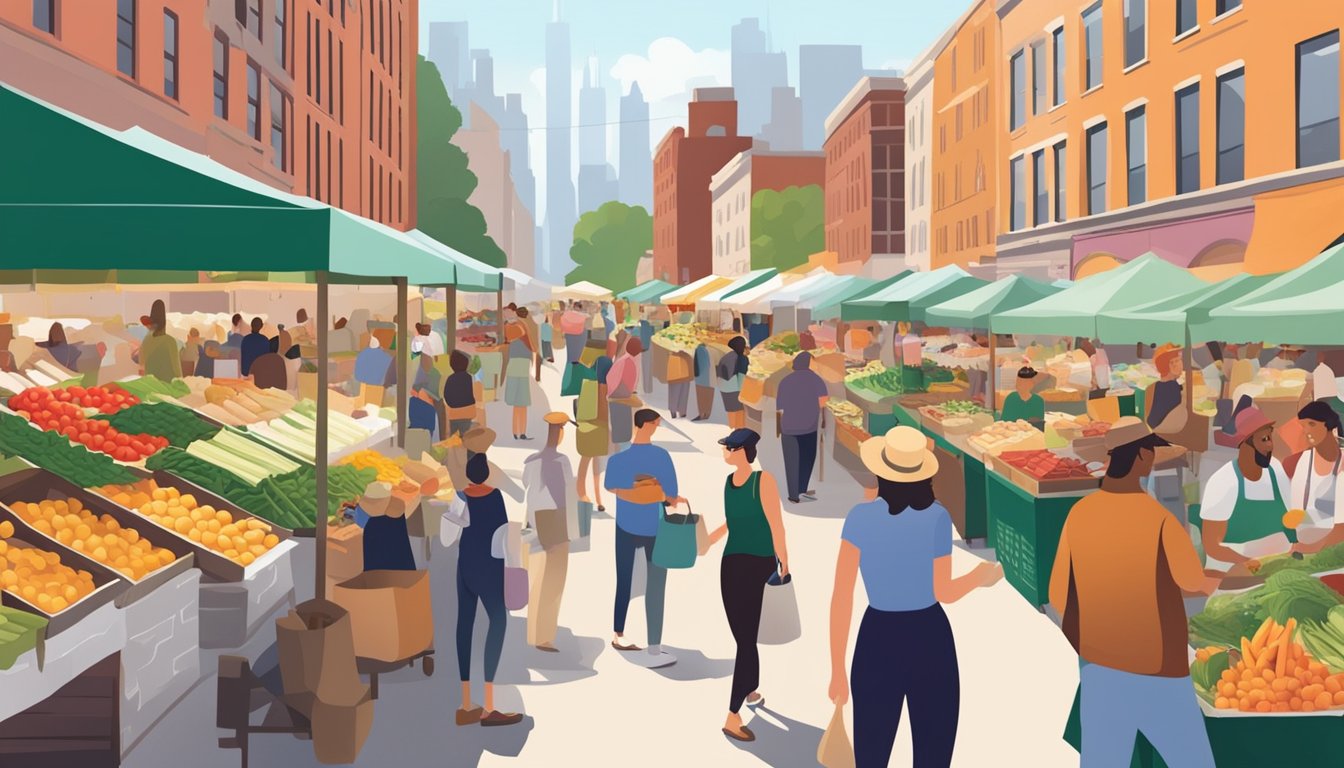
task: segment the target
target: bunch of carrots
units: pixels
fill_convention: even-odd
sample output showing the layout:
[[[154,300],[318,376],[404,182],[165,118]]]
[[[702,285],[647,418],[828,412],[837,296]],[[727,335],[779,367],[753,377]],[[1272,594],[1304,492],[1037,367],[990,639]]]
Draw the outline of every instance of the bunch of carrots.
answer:
[[[1215,706],[1220,709],[1236,709],[1243,712],[1311,712],[1344,707],[1344,673],[1331,675],[1326,666],[1312,658],[1301,644],[1291,640],[1298,624],[1290,617],[1284,626],[1269,618],[1261,625],[1252,638],[1242,638],[1240,651],[1241,659],[1233,666],[1223,672],[1216,688]]]

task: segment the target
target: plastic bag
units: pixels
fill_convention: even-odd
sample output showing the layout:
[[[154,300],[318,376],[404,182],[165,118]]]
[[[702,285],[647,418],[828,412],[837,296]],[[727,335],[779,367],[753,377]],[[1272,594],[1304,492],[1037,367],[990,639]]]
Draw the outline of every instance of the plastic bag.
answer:
[[[821,739],[817,753],[817,762],[825,768],[855,768],[856,763],[852,744],[846,729],[843,706],[837,706],[829,724]]]

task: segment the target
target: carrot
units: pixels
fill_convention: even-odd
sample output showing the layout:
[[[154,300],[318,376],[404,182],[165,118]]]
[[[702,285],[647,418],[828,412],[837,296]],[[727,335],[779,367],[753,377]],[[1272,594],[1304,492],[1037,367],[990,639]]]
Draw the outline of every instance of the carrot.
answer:
[[[1252,651],[1252,642],[1243,636],[1241,643],[1241,649],[1243,658],[1243,662],[1247,669],[1253,669],[1258,655]]]
[[[1268,617],[1258,629],[1251,640],[1250,647],[1257,657],[1260,652],[1264,649],[1273,619]]]

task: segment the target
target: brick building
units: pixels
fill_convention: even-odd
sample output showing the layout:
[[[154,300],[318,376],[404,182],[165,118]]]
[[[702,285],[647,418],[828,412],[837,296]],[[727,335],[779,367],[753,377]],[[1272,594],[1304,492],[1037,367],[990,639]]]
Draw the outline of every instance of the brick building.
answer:
[[[826,120],[825,159],[825,231],[826,249],[837,254],[839,264],[859,263],[879,271],[904,267],[905,82],[899,77],[864,77],[856,84]]]
[[[712,235],[713,239],[713,274],[725,276],[744,275],[752,269],[752,203],[756,193],[765,189],[775,190],[824,184],[825,175],[825,155],[821,152],[774,152],[757,148],[738,153],[712,177],[710,185],[713,213]]]
[[[659,144],[654,156],[654,276],[676,284],[685,284],[710,274],[712,267],[712,219],[710,189],[711,178],[734,155],[751,148],[752,138],[737,135],[737,105],[731,88],[697,88],[688,107],[688,128],[674,127]]]
[[[13,87],[117,130],[137,126],[279,189],[312,197],[403,230],[414,227],[415,110],[414,77],[418,30],[417,3],[412,0],[375,0],[371,2],[274,0],[0,0],[0,77]]]

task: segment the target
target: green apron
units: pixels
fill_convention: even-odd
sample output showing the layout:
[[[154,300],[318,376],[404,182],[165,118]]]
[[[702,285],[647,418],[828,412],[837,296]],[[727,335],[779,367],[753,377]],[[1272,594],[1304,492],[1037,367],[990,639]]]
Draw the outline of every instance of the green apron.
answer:
[[[1241,544],[1258,540],[1284,531],[1282,520],[1286,510],[1277,482],[1276,474],[1271,467],[1263,470],[1269,474],[1274,494],[1273,500],[1248,500],[1245,495],[1245,480],[1239,465],[1234,461],[1233,465],[1238,483],[1238,498],[1228,523],[1224,543]]]
[[[999,418],[1003,421],[1012,421],[1021,420],[1030,422],[1038,426],[1044,422],[1045,405],[1043,399],[1038,395],[1034,394],[1024,402],[1016,391],[1006,395],[1004,405]]]

